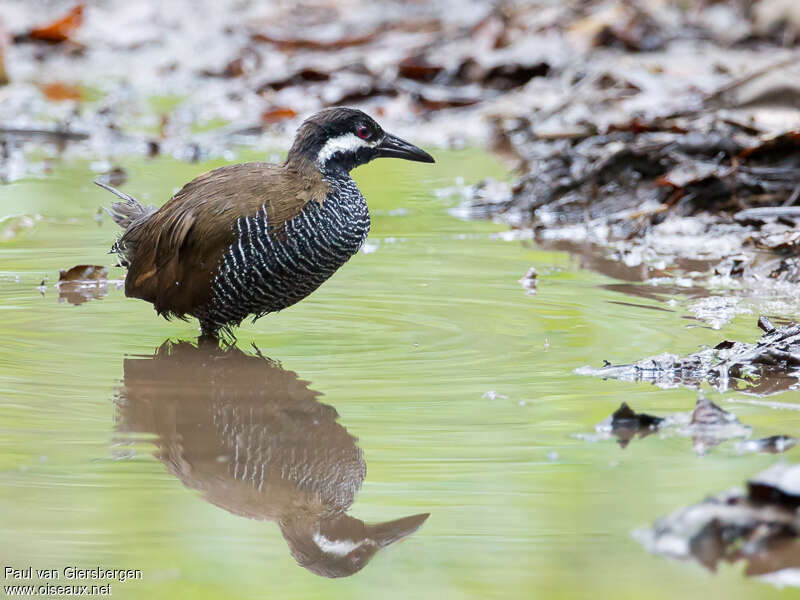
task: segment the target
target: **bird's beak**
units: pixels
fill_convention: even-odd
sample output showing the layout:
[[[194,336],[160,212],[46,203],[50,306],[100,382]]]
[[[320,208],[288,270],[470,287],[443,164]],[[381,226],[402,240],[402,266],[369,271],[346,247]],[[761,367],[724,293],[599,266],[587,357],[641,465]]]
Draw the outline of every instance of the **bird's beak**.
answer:
[[[382,141],[377,147],[379,157],[388,157],[401,158],[406,160],[430,163],[436,162],[432,156],[420,148],[396,136],[387,133]]]
[[[410,535],[416,531],[429,517],[429,513],[424,513],[403,518],[388,522],[367,526],[367,537],[372,540],[380,547],[384,547]]]

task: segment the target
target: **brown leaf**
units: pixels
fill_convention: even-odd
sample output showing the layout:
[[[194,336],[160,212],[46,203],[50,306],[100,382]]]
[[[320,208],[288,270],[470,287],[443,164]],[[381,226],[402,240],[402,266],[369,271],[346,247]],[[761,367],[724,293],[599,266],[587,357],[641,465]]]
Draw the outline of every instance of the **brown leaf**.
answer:
[[[423,55],[408,56],[400,62],[398,66],[398,72],[399,76],[418,81],[430,81],[436,77],[444,68],[440,65],[431,64]]]
[[[72,35],[82,23],[84,6],[83,4],[78,4],[63,17],[46,25],[34,28],[28,33],[28,37],[31,39],[53,43],[61,43],[69,40]]]
[[[237,57],[228,62],[226,66],[222,70],[216,71],[206,69],[202,71],[202,74],[208,77],[231,78],[239,77],[244,74],[244,59],[241,57]]]
[[[78,265],[66,270],[60,270],[57,286],[59,293],[59,302],[67,302],[74,305],[79,305],[90,300],[102,298],[108,294],[108,268],[97,265]]]
[[[284,120],[293,118],[297,116],[297,112],[291,108],[287,107],[273,107],[264,111],[261,116],[262,123],[269,124],[277,123]]]
[[[0,86],[7,84],[9,81],[5,67],[5,63],[4,59],[5,49],[8,43],[7,33],[3,25],[2,19],[0,19]]]
[[[297,71],[286,77],[265,82],[256,89],[257,93],[261,94],[268,91],[278,91],[289,86],[300,85],[311,82],[315,82],[326,81],[330,79],[329,73],[310,67],[305,67]]]
[[[363,33],[353,34],[345,34],[336,38],[326,40],[309,36],[305,38],[266,32],[255,33],[250,36],[253,41],[275,44],[280,50],[292,51],[300,49],[317,50],[336,50],[352,46],[367,44],[376,38],[380,30],[374,30]]]
[[[47,99],[53,101],[82,100],[82,91],[76,86],[65,83],[61,81],[57,81],[47,84],[41,84],[39,87],[42,92]]]
[[[78,265],[66,270],[60,270],[59,275],[59,282],[90,281],[96,281],[107,280],[109,270],[105,267],[97,265]]]
[[[244,46],[236,57],[232,59],[220,70],[205,69],[200,72],[206,77],[232,78],[239,77],[260,67],[262,63],[262,59],[260,54],[256,49],[251,46]]]

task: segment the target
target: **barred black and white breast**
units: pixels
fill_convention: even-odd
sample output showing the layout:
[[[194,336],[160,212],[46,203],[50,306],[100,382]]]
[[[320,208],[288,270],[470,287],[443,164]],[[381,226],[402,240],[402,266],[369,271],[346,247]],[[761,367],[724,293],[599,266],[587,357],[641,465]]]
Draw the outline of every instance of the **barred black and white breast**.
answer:
[[[268,208],[263,204],[255,216],[241,217],[236,221],[236,240],[226,251],[213,281],[211,300],[201,319],[205,328],[221,328],[239,324],[249,315],[254,315],[254,320],[268,313],[279,311],[298,302],[313,292],[330,277],[361,248],[369,233],[370,217],[365,199],[350,176],[324,176],[330,190],[323,203],[309,202],[298,215],[284,223],[282,229],[271,231]]]
[[[289,307],[314,291],[355,253],[366,240],[370,224],[366,201],[349,175],[352,169],[379,157],[393,157],[422,162],[434,162],[430,154],[384,131],[372,118],[357,109],[330,108],[313,115],[301,125],[284,164],[256,162],[230,165],[207,172],[190,181],[161,208],[141,206],[134,198],[100,183],[122,199],[108,211],[124,231],[112,249],[126,268],[125,295],[150,301],[160,315],[167,317],[198,317],[204,335],[216,336],[221,329],[239,325],[249,314],[257,317]]]

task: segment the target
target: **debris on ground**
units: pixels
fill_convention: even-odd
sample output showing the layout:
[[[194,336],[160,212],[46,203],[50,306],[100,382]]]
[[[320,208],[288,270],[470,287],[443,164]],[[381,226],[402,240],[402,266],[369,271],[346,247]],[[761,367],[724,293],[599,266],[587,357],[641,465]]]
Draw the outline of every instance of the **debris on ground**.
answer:
[[[526,291],[527,295],[534,295],[537,293],[538,279],[538,272],[535,267],[531,267],[519,281],[521,285]]]
[[[734,414],[726,411],[700,393],[693,411],[672,413],[662,417],[643,413],[637,413],[624,402],[620,406],[612,415],[596,425],[594,434],[576,434],[577,439],[593,442],[615,439],[623,449],[636,437],[644,438],[657,432],[661,438],[674,435],[691,438],[694,452],[700,456],[707,454],[711,449],[728,440],[741,439],[736,447],[738,452],[765,452],[774,453],[786,451],[794,445],[788,436],[780,435],[760,440],[749,440],[753,428],[740,422]]]
[[[742,454],[747,453],[768,453],[777,454],[785,452],[793,447],[797,444],[798,439],[794,437],[785,435],[775,435],[764,438],[739,442],[736,446],[737,451]]]
[[[752,190],[763,177],[769,184],[758,196],[781,196],[787,180],[779,173],[763,173],[775,160],[751,149],[763,135],[792,132],[795,95],[792,47],[797,35],[796,11],[783,0],[765,0],[751,10],[748,3],[709,3],[704,1],[600,0],[564,4],[538,0],[491,3],[461,0],[413,4],[391,0],[356,6],[349,0],[305,2],[301,11],[291,3],[197,3],[190,0],[87,3],[47,11],[34,4],[0,0],[6,29],[14,35],[4,55],[10,83],[0,101],[0,140],[8,152],[22,152],[43,146],[59,154],[75,147],[98,155],[167,153],[188,160],[226,155],[242,142],[284,148],[299,120],[322,107],[343,104],[362,106],[400,134],[413,128],[414,139],[445,146],[490,140],[499,153],[515,158],[525,173],[512,194],[520,211],[539,203],[556,219],[586,208],[575,196],[597,186],[598,206],[614,206],[608,186],[618,177],[620,189],[650,194],[657,203],[665,196],[682,212],[710,200],[725,205],[722,188]],[[80,99],[48,98],[45,73],[58,73],[60,90],[80,90]],[[27,136],[24,131],[70,132],[53,148],[44,136]],[[538,190],[556,184],[544,197]]]
[[[634,531],[634,537],[651,553],[681,560],[694,560],[711,571],[716,571],[720,562],[734,563],[745,561],[745,575],[760,578],[777,586],[800,586],[800,572],[798,560],[800,553],[800,518],[797,510],[800,505],[800,465],[782,463],[773,466],[752,478],[748,483],[746,492],[738,489],[726,491],[707,498],[701,502],[677,510],[670,515],[656,521],[652,529]]]
[[[756,343],[724,340],[711,348],[707,348],[685,357],[667,353],[643,359],[635,363],[618,365],[609,364],[600,368],[582,367],[575,370],[577,374],[627,381],[646,381],[665,389],[683,386],[697,388],[705,381],[720,392],[732,390],[760,396],[766,396],[792,389],[800,382],[800,325],[794,324],[776,327],[767,319],[763,317],[757,323],[765,332]]]
[[[610,434],[616,437],[621,447],[625,448],[632,439],[638,435],[641,439],[657,431],[664,418],[642,413],[635,413],[624,401],[614,413],[602,422],[595,426],[596,432]]]
[[[109,290],[108,267],[96,265],[78,265],[66,270],[60,270],[59,280],[56,284],[59,294],[59,302],[67,302],[74,305],[79,305],[94,299],[99,299],[107,295]]]

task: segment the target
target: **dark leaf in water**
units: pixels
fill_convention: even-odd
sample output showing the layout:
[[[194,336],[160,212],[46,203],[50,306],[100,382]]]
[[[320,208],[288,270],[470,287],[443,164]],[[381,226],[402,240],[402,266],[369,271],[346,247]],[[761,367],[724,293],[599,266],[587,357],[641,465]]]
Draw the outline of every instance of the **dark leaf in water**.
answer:
[[[618,439],[620,446],[625,447],[638,434],[640,438],[645,437],[656,431],[664,419],[659,417],[643,413],[636,413],[624,401],[617,410],[611,415],[610,420],[611,431]]]
[[[74,305],[79,305],[90,300],[102,298],[108,294],[108,269],[102,266],[94,265],[78,265],[67,270],[61,270],[57,286],[59,293],[59,302],[67,302]]]
[[[78,265],[66,270],[61,270],[59,274],[59,282],[92,281],[96,281],[107,280],[108,270],[106,267],[95,265]]]
[[[612,429],[621,428],[652,429],[657,427],[663,420],[663,418],[658,417],[644,413],[636,413],[624,401],[617,410],[612,415]]]

